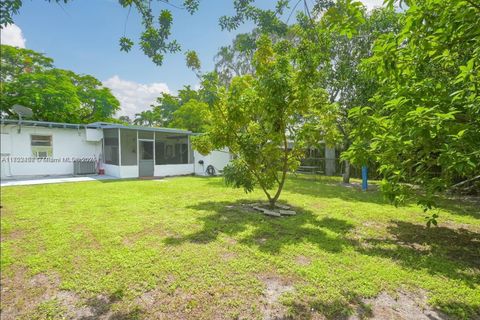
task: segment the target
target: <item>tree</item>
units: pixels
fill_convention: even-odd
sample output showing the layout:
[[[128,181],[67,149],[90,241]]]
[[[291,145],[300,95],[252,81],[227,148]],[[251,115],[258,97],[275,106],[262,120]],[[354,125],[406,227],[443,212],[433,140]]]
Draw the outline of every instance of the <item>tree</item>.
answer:
[[[338,121],[338,128],[342,135],[342,145],[345,150],[350,146],[350,132],[353,125],[353,119],[348,119],[348,111],[355,106],[369,104],[369,100],[375,92],[378,82],[360,69],[360,64],[362,60],[372,55],[373,44],[376,38],[386,32],[399,32],[399,14],[388,8],[376,9],[368,13],[363,6],[359,7],[362,19],[350,36],[340,33],[337,29],[330,26],[332,16],[324,13],[340,8],[341,4],[330,1],[317,2],[312,9],[312,14],[319,18],[312,21],[306,14],[298,18],[300,28],[292,26],[282,35],[274,35],[277,40],[286,39],[295,42],[304,37],[312,37],[311,30],[321,29],[322,41],[315,41],[312,50],[318,50],[328,52],[330,56],[326,64],[323,59],[318,67],[323,73],[323,79],[318,85],[328,90],[330,103],[338,103],[340,110]],[[219,75],[221,82],[227,86],[233,77],[248,74],[253,74],[253,56],[256,46],[256,40],[259,36],[258,29],[252,32],[238,35],[229,46],[221,47],[216,56],[215,70]],[[345,167],[344,182],[348,183],[350,178],[349,161],[345,159]]]
[[[351,143],[351,132],[356,124],[353,118],[348,119],[348,114],[351,109],[358,106],[367,106],[372,105],[370,101],[380,84],[377,79],[361,68],[361,62],[373,54],[373,45],[376,39],[382,35],[388,33],[398,34],[400,30],[400,13],[396,13],[392,8],[380,8],[367,12],[363,6],[358,9],[364,20],[358,24],[354,34],[350,36],[340,34],[336,28],[331,28],[325,25],[329,23],[330,16],[325,16],[319,27],[325,28],[328,39],[325,50],[330,53],[329,64],[320,67],[325,71],[325,81],[321,84],[329,93],[330,102],[339,104],[338,128],[342,135],[342,146],[344,150],[348,149]],[[345,171],[343,177],[344,183],[349,183],[350,175],[350,166],[349,159],[344,159]],[[328,8],[333,9],[337,5],[331,4]]]
[[[177,96],[172,95],[168,93],[162,93],[156,100],[156,104],[151,106],[151,110],[146,111],[138,114],[138,119],[135,121],[139,124],[144,123],[148,123],[148,125],[154,125],[158,126],[169,127],[174,119],[175,112],[183,105],[193,99],[196,100],[201,100],[200,94],[187,85],[182,89],[180,89]],[[181,113],[177,113],[177,119]]]
[[[208,105],[206,103],[199,101],[195,99],[191,99],[183,105],[173,113],[173,117],[169,127],[183,129],[198,133],[205,132],[207,127],[210,122],[210,113]]]
[[[274,207],[281,194],[288,172],[296,169],[307,147],[316,144],[322,137],[330,142],[336,138],[334,105],[328,103],[327,93],[315,85],[318,81],[315,70],[311,68],[311,61],[319,56],[304,56],[305,48],[312,43],[304,42],[297,49],[287,41],[280,41],[274,45],[269,37],[263,36],[259,39],[254,61],[255,74],[233,78],[228,89],[220,85],[218,77],[211,75],[205,78],[203,89],[214,93],[210,102],[212,120],[207,132],[194,140],[194,147],[203,154],[226,147],[236,156],[224,170],[225,183],[234,187],[243,187],[246,192],[250,192],[258,185],[267,197],[270,206]]]
[[[178,97],[167,93],[162,93],[156,100],[156,104],[151,106],[153,114],[156,118],[154,122],[160,126],[167,127],[171,122],[173,117],[173,113],[180,107],[180,101]]]
[[[45,70],[53,68],[53,59],[47,57],[43,54],[27,49],[21,49],[11,46],[5,45],[1,45],[0,49],[1,51],[0,60],[1,66],[0,79],[0,83],[4,83],[12,80],[25,73],[34,73],[41,72]]]
[[[133,122],[130,118],[129,116],[125,115],[123,116],[118,117],[118,121],[121,123],[123,123],[127,125],[129,125],[133,123]]]
[[[10,109],[14,104],[20,104],[29,107],[33,110],[33,119],[37,120],[76,123],[88,123],[98,121],[104,121],[110,119],[119,108],[119,101],[111,94],[110,89],[104,87],[100,81],[90,75],[78,75],[71,71],[53,68],[53,60],[41,54],[31,50],[16,48],[5,45],[0,45],[2,67],[0,89],[1,93],[0,102],[0,110],[9,117],[15,116]]]
[[[384,178],[382,188],[393,202],[400,203],[418,186],[426,194],[419,201],[427,210],[434,205],[433,194],[446,190],[454,184],[471,178],[480,174],[480,116],[480,31],[480,7],[475,1],[465,0],[440,1],[436,0],[402,1],[408,5],[404,19],[404,26],[399,34],[384,34],[375,42],[374,55],[365,62],[364,67],[381,82],[370,106],[354,108],[350,111],[351,116],[360,125],[353,130],[354,140],[349,150],[350,159],[360,163],[371,157],[380,163],[380,172]],[[393,6],[394,1],[388,1]]]
[[[146,110],[139,113],[136,113],[133,122],[135,125],[150,126],[156,126],[160,125],[158,122],[158,114],[151,110]]]
[[[253,74],[253,57],[256,47],[256,42],[259,35],[258,31],[255,30],[250,33],[239,34],[233,40],[231,45],[221,47],[215,57],[215,70],[222,84],[227,86],[235,76],[242,76],[248,74]]]

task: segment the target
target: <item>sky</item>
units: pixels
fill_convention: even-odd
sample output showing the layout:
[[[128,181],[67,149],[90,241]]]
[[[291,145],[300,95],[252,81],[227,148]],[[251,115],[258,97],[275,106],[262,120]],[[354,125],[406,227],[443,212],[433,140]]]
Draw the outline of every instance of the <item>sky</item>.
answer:
[[[67,69],[82,74],[90,74],[102,81],[104,85],[110,88],[121,104],[121,111],[116,115],[127,115],[133,118],[136,113],[147,109],[163,91],[174,94],[185,85],[198,86],[199,82],[194,73],[186,67],[183,53],[167,54],[161,67],[154,65],[136,46],[130,53],[120,52],[118,42],[124,34],[136,41],[141,31],[141,23],[139,15],[132,10],[127,20],[128,10],[120,6],[117,0],[73,0],[67,4],[59,4],[38,0],[24,1],[19,14],[14,17],[14,24],[1,30],[1,43],[39,51],[54,59],[54,63],[57,68]],[[196,50],[201,60],[203,70],[212,70],[214,65],[213,58],[221,46],[230,44],[235,34],[251,30],[252,24],[244,25],[234,32],[221,31],[217,21],[221,15],[234,15],[233,1],[225,0],[201,0],[199,10],[192,16],[184,10],[162,5],[172,10],[173,16],[172,39],[177,39],[183,50]],[[257,0],[256,4],[263,8],[273,8],[275,0]],[[370,9],[381,5],[384,0],[363,0],[364,4]],[[175,4],[180,4],[182,0],[169,0]]]

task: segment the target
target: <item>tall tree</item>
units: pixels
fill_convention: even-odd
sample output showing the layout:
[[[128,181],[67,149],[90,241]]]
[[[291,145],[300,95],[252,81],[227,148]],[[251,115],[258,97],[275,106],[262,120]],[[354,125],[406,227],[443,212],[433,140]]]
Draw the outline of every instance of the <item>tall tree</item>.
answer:
[[[183,104],[173,113],[173,117],[172,121],[169,125],[169,127],[183,129],[198,133],[205,132],[207,129],[207,127],[210,123],[210,117],[211,117],[209,108],[207,104],[203,102],[199,101],[195,99],[192,99],[187,102]]]
[[[215,57],[215,71],[218,73],[219,79],[224,85],[228,85],[234,76],[241,76],[249,74],[253,74],[253,57],[256,47],[256,42],[259,36],[259,32],[255,30],[250,33],[245,33],[237,35],[232,42],[232,44],[227,46],[222,46],[218,51]]]
[[[135,118],[132,122],[136,125],[149,126],[161,126],[158,119],[159,119],[158,114],[151,110],[146,110],[139,113],[135,114]]]
[[[118,117],[118,121],[121,123],[123,123],[127,125],[132,124],[133,122],[129,116],[125,115],[124,116],[120,116]]]
[[[404,19],[404,26],[399,34],[386,34],[376,41],[373,57],[364,62],[372,77],[377,77],[381,83],[372,101],[372,106],[351,109],[351,117],[360,124],[354,131],[354,140],[349,152],[350,158],[359,163],[371,157],[381,164],[380,171],[384,178],[382,188],[393,201],[400,202],[412,191],[412,187],[420,186],[427,196],[419,201],[428,209],[434,204],[432,197],[436,192],[443,191],[455,184],[480,175],[480,94],[480,6],[473,0],[421,0],[417,1],[401,1],[408,5]],[[389,1],[392,6],[396,1]]]
[[[175,112],[181,108],[184,104],[188,103],[191,99],[197,100],[201,100],[199,92],[198,92],[187,85],[182,89],[180,89],[177,96],[172,95],[168,93],[162,93],[156,100],[156,104],[152,105],[149,115],[152,118],[150,122],[152,126],[153,125],[161,126],[165,127],[169,127],[174,119]],[[179,117],[180,113],[177,113],[177,117]],[[177,122],[178,124],[182,122]],[[141,120],[138,121],[142,122]]]
[[[1,67],[0,72],[0,84],[10,81],[25,73],[34,73],[53,68],[53,59],[46,57],[44,54],[36,52],[32,50],[24,49],[19,49],[15,47],[6,45],[2,45],[0,48],[1,49],[0,62]]]
[[[235,187],[243,187],[246,192],[250,192],[257,186],[263,190],[271,207],[274,207],[283,189],[287,173],[296,169],[307,147],[318,142],[322,136],[329,141],[335,138],[335,114],[334,105],[328,103],[326,92],[316,86],[317,81],[315,69],[311,68],[311,60],[319,57],[303,55],[305,47],[311,43],[304,43],[297,49],[287,41],[281,41],[274,45],[269,37],[263,35],[259,40],[254,60],[255,74],[238,77],[234,77],[229,87],[225,88],[219,84],[218,77],[207,78],[203,85],[204,89],[214,92],[211,101],[212,121],[206,133],[198,137],[194,142],[194,147],[204,154],[227,146],[236,157],[224,170],[225,182]]]
[[[71,71],[53,68],[53,60],[31,50],[16,48],[2,44],[0,48],[2,67],[0,89],[1,94],[0,101],[0,111],[10,117],[15,116],[10,109],[15,104],[20,104],[31,108],[34,114],[33,119],[38,120],[79,123],[85,123],[108,120],[112,117],[119,108],[119,101],[111,94],[110,89],[104,87],[100,81],[90,75],[78,75]]]
[[[351,129],[356,125],[354,119],[348,118],[348,114],[351,109],[358,106],[369,106],[371,99],[380,85],[377,77],[373,77],[361,67],[361,61],[373,55],[373,45],[376,39],[386,33],[398,34],[400,30],[400,18],[402,14],[396,12],[391,8],[383,8],[375,9],[369,12],[363,6],[358,9],[363,18],[362,22],[358,24],[354,34],[348,35],[342,34],[335,28],[328,26],[330,17],[326,15],[320,23],[320,27],[324,28],[328,38],[325,49],[330,53],[330,58],[327,64],[320,66],[325,72],[325,78],[322,85],[329,93],[330,101],[338,103],[340,112],[338,119],[338,127],[342,135],[342,147],[346,151],[351,143]],[[350,177],[350,164],[348,158],[344,162],[344,169],[343,181],[348,184]],[[336,8],[337,4],[331,4],[327,7],[331,10]]]
[[[167,127],[171,122],[173,117],[173,113],[180,107],[180,101],[178,97],[167,93],[162,93],[156,100],[155,104],[151,106],[152,111],[156,118],[155,121],[157,125]]]

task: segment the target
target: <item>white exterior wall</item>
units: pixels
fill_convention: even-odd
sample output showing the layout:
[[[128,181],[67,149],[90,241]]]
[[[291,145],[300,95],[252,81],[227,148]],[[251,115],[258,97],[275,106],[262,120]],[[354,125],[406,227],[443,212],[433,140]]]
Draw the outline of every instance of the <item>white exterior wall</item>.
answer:
[[[1,178],[7,178],[13,176],[63,175],[68,175],[73,174],[73,161],[63,161],[64,158],[99,158],[102,150],[102,146],[101,142],[92,142],[86,141],[86,134],[84,128],[76,129],[58,128],[32,127],[22,126],[20,134],[17,125],[1,125],[2,140],[1,151],[2,155],[1,168]],[[52,158],[56,162],[38,161],[32,157],[31,144],[31,135],[52,135]],[[20,162],[4,161],[8,158],[19,157],[23,159],[32,159],[33,161],[21,163]]]
[[[154,176],[157,177],[172,176],[185,175],[194,174],[194,169],[193,164],[179,164],[175,165],[154,165]],[[119,166],[106,164],[102,164],[105,170],[105,174],[111,176],[122,178],[135,178],[139,177],[139,170],[138,166]]]
[[[115,177],[121,177],[120,168],[120,166],[112,165],[103,163],[102,165],[103,169],[104,167],[105,175]]]
[[[108,164],[102,164],[103,167],[105,171],[105,175],[106,175],[119,178],[135,178],[139,177],[139,175],[138,166],[119,166]]]
[[[121,166],[120,169],[120,173],[118,177],[123,178],[135,178],[139,177],[139,169],[137,165],[133,165],[129,166]]]
[[[73,161],[61,161],[65,158],[92,158],[99,159],[102,152],[103,131],[99,129],[80,129],[22,126],[21,133],[17,133],[18,125],[1,125],[1,165],[0,170],[1,178],[18,177],[27,177],[53,175],[73,175]],[[154,165],[154,176],[160,177],[165,176],[187,175],[191,174],[206,175],[205,171],[208,165],[213,165],[218,174],[230,161],[228,149],[220,151],[215,151],[205,157],[196,151],[193,151],[194,163],[186,164]],[[52,135],[52,158],[59,161],[37,161],[32,157],[31,142],[31,135]],[[139,170],[138,165],[128,166],[118,166],[101,163],[106,175],[121,178],[135,178],[139,176]],[[9,162],[4,160],[11,157],[30,159],[34,160],[29,162]],[[198,163],[199,159],[205,161],[203,166]]]
[[[158,177],[165,176],[187,175],[195,173],[194,172],[194,165],[192,164],[172,164],[170,165],[155,165],[154,168],[154,176]]]
[[[86,141],[90,141],[97,142],[101,141],[103,138],[103,130],[101,129],[87,128],[85,129],[86,135]]]
[[[195,175],[207,175],[206,170],[209,165],[212,165],[215,169],[217,174],[224,169],[224,167],[228,164],[231,159],[230,153],[227,148],[221,150],[215,151],[205,156],[194,150],[194,157]],[[204,164],[199,164],[199,160],[203,160]]]

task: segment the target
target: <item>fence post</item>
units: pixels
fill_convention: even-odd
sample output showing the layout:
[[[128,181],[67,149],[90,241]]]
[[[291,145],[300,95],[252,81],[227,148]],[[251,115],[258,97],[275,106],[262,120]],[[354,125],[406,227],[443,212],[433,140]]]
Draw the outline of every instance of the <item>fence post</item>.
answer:
[[[368,169],[366,165],[362,166],[362,189],[363,191],[367,191],[368,187]]]

